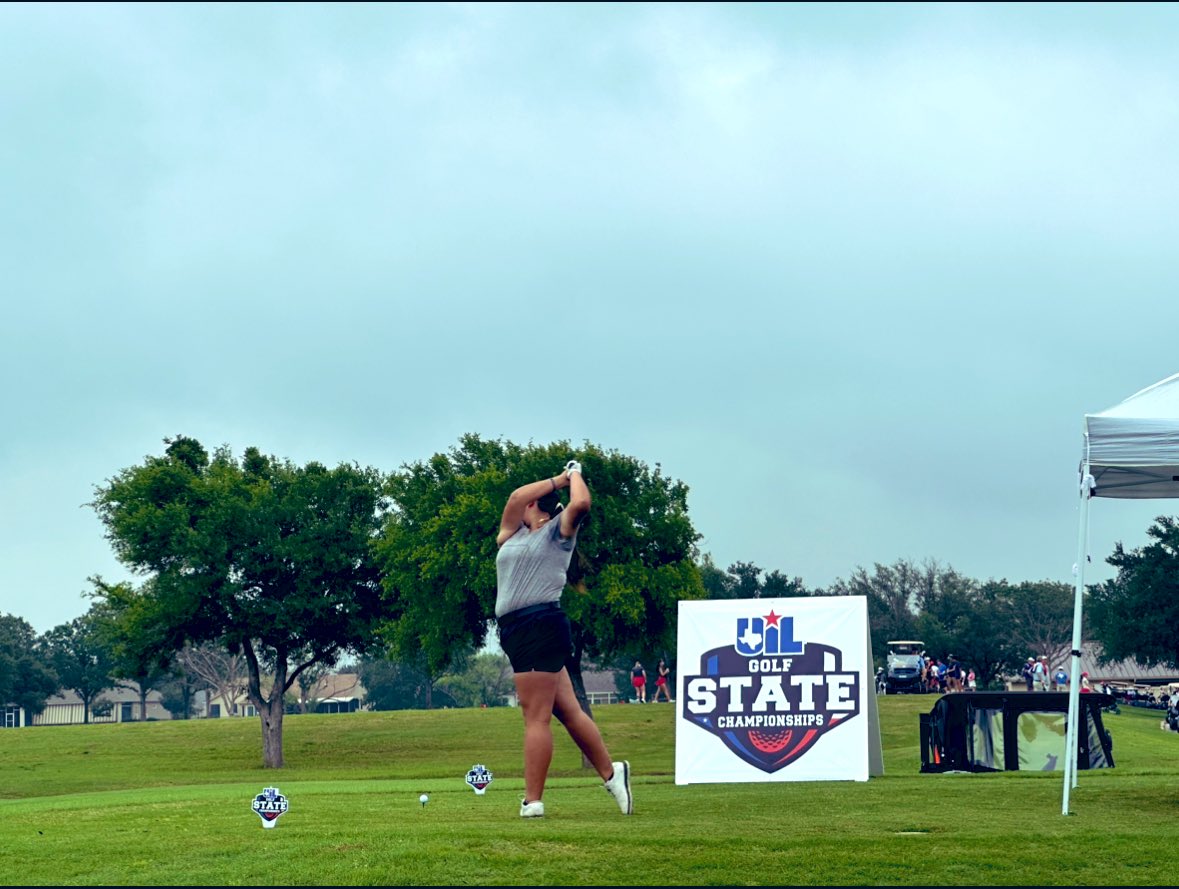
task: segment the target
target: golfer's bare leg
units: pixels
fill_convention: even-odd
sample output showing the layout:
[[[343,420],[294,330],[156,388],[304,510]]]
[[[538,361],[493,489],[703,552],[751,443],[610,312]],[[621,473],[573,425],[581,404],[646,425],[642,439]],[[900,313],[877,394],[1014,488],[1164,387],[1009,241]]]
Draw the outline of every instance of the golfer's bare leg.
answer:
[[[613,775],[613,767],[610,755],[596,724],[581,708],[566,669],[563,668],[557,676],[556,690],[553,711],[586,757],[605,781]]]
[[[527,802],[540,801],[543,796],[544,787],[553,752],[553,742],[551,726],[554,704],[554,698],[560,674],[535,671],[514,674],[518,698],[525,722],[524,755],[525,798]]]

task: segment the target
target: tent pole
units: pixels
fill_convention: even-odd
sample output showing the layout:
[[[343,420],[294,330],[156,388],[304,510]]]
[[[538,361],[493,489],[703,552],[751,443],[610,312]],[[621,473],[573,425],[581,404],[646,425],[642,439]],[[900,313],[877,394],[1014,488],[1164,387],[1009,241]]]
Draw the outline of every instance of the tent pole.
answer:
[[[1085,570],[1087,561],[1088,513],[1090,494],[1089,465],[1087,461],[1082,464],[1081,473],[1077,563],[1075,571],[1076,579],[1071,660],[1069,675],[1069,706],[1068,704],[1062,809],[1062,815],[1069,815],[1069,798],[1070,788],[1076,786],[1078,731],[1080,652],[1082,641],[1082,617]]]

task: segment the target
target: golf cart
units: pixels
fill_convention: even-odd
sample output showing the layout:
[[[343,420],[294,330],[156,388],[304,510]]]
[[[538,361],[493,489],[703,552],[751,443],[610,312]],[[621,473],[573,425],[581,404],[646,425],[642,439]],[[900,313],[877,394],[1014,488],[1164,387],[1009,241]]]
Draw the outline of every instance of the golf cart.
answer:
[[[912,693],[920,693],[924,691],[921,676],[921,654],[923,650],[923,642],[919,640],[889,640],[887,644],[889,649],[885,664],[883,685],[885,694]]]

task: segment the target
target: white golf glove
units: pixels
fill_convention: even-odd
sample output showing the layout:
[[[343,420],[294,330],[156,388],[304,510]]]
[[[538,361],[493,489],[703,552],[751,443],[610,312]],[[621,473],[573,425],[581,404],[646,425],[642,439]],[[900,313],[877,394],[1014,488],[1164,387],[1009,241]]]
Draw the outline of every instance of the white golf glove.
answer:
[[[565,467],[565,473],[568,478],[574,472],[581,473],[582,471],[581,464],[575,460],[570,460]]]

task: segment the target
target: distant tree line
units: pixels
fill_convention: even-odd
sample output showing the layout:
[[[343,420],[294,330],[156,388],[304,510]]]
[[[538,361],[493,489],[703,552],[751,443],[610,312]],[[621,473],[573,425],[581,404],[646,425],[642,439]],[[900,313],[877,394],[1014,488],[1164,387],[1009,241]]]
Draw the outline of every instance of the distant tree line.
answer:
[[[186,435],[167,439],[163,453],[120,471],[96,488],[93,504],[118,559],[144,582],[111,584],[93,576],[87,613],[38,637],[18,616],[0,615],[0,699],[36,713],[58,689],[71,689],[82,699],[87,717],[117,683],[135,683],[144,719],[147,690],[158,689],[172,713],[187,717],[196,691],[246,696],[261,717],[263,765],[281,768],[283,714],[307,708],[315,678],[346,657],[353,659],[374,707],[499,706],[514,689],[506,658],[481,650],[491,627],[495,595],[495,532],[506,496],[518,485],[554,474],[571,456],[582,462],[595,507],[581,530],[562,603],[575,625],[571,678],[588,712],[581,672],[584,667],[627,670],[633,661],[673,663],[679,600],[861,595],[867,599],[874,655],[882,662],[889,638],[920,638],[931,653],[970,663],[985,684],[1015,672],[1029,654],[1059,660],[1071,642],[1073,587],[1053,582],[976,581],[932,560],[860,567],[824,589],[807,587],[802,578],[739,561],[722,570],[702,551],[688,513],[688,487],[633,457],[589,443],[518,444],[466,434],[453,449],[389,473],[353,464],[300,466],[248,447],[239,458],[224,446],[211,452]],[[1135,624],[1133,614],[1175,615],[1170,577],[1179,576],[1175,522],[1162,518],[1148,533],[1158,542],[1142,551],[1117,549],[1109,561],[1120,569],[1117,578],[1090,590],[1093,633],[1109,655],[1173,663],[1179,658],[1179,620],[1153,621],[1149,634]]]
[[[700,560],[701,578],[710,600],[810,596],[862,596],[866,598],[874,659],[881,666],[887,653],[889,639],[922,640],[931,656],[944,659],[950,656],[974,668],[982,686],[1001,684],[1006,676],[1016,674],[1027,656],[1044,654],[1058,663],[1070,648],[1074,598],[1073,586],[1053,581],[1010,583],[1005,580],[979,582],[931,559],[918,564],[905,558],[890,565],[875,564],[871,571],[858,566],[848,578],[840,578],[827,587],[808,587],[800,577],[791,577],[777,570],[765,571],[752,562],[737,562],[721,571],[706,554]],[[668,652],[652,649],[634,652],[643,664],[654,664]]]
[[[175,720],[192,718],[196,693],[205,693],[210,701],[236,702],[246,691],[249,679],[243,658],[215,645],[187,646],[171,655],[162,668],[136,672],[126,659],[126,637],[107,634],[105,606],[93,605],[84,615],[39,636],[27,622],[13,615],[0,614],[0,695],[8,706],[22,707],[31,717],[41,713],[50,697],[68,689],[81,699],[84,722],[111,712],[107,693],[121,686],[139,692],[139,721],[148,720],[147,697],[151,691],[159,692],[161,704]],[[365,691],[364,707],[376,710],[421,709],[452,707],[505,706],[514,687],[510,666],[505,655],[471,649],[444,674],[432,676],[418,663],[394,661],[385,651],[335,665],[337,672],[356,672]],[[332,672],[326,663],[303,672],[283,698],[284,713],[310,713],[320,702],[313,696],[318,680]]]

